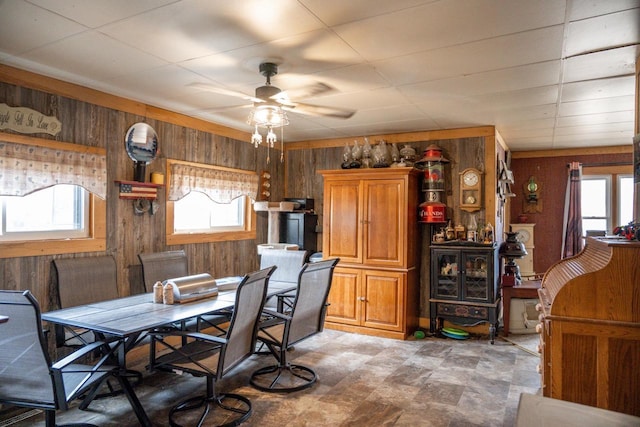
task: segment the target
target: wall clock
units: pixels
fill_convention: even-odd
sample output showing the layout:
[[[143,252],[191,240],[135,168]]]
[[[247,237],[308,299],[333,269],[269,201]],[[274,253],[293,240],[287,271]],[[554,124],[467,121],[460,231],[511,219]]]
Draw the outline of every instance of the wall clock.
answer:
[[[460,209],[469,212],[479,211],[482,207],[482,178],[481,180],[482,173],[478,170],[474,168],[468,168],[460,172]]]
[[[530,235],[529,231],[525,229],[522,229],[517,231],[517,237],[520,242],[525,243],[525,244],[529,242],[531,236]]]

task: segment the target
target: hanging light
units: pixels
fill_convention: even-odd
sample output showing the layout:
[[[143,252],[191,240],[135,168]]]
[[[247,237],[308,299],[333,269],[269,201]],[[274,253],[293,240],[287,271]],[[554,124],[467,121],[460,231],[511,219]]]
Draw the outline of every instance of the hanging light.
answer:
[[[263,137],[259,132],[259,128],[264,128],[267,130],[266,139],[267,148],[273,148],[277,140],[277,136],[273,129],[276,128],[281,128],[281,149],[284,150],[283,141],[284,138],[283,127],[289,123],[286,113],[279,105],[268,103],[264,104],[258,104],[254,106],[247,119],[247,123],[254,126],[254,133],[252,134],[251,141],[256,149],[263,143]],[[269,163],[270,159],[269,154],[267,156],[267,163]],[[281,154],[281,162],[285,158]]]

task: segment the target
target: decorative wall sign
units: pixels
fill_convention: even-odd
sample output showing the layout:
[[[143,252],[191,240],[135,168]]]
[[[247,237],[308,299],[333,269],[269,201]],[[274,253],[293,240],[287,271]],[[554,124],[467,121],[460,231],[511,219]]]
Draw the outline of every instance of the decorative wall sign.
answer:
[[[55,136],[61,131],[61,123],[55,116],[46,116],[39,112],[25,107],[11,107],[4,103],[0,103],[0,130],[7,129],[22,133],[32,134],[35,133],[46,133]]]

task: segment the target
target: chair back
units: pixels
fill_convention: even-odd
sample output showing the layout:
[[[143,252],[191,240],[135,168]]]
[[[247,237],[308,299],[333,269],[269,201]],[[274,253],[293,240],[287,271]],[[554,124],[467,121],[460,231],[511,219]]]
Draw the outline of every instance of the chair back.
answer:
[[[226,335],[227,343],[219,359],[217,374],[219,378],[246,358],[253,354],[256,342],[258,321],[265,303],[269,279],[276,267],[272,266],[246,275],[238,286],[236,296],[235,306]]]
[[[104,256],[61,259],[57,259],[53,261],[57,275],[57,282],[61,308],[65,308],[118,298],[117,274],[116,263],[113,257],[109,255]]]
[[[56,402],[53,383],[49,370],[51,364],[42,330],[39,305],[33,296],[29,291],[16,291],[0,290],[0,313],[9,317],[8,321],[0,325],[0,402],[15,405],[47,409],[56,408]]]
[[[286,340],[287,344],[291,345],[319,332],[323,330],[327,301],[332,281],[334,268],[340,259],[337,258],[306,264],[302,269],[299,276],[298,287],[293,305],[291,322],[288,336]]]
[[[153,286],[158,281],[162,282],[168,279],[188,276],[188,260],[184,250],[177,250],[173,251],[168,251],[153,253],[139,254],[138,257],[142,266],[143,279],[146,292],[153,292]]]
[[[306,261],[308,255],[308,251],[300,250],[268,249],[263,252],[260,259],[260,269],[264,269],[276,265],[277,269],[270,278],[270,282],[287,282],[296,283],[300,270]]]

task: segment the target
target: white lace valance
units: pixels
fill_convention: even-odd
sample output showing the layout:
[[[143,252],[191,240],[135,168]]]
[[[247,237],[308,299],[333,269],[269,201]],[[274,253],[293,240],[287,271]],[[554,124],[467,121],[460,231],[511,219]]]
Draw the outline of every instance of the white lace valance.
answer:
[[[190,164],[170,163],[169,200],[174,201],[181,199],[192,191],[198,191],[204,193],[216,203],[228,203],[237,198],[246,195],[255,201],[258,188],[258,175],[254,172],[234,171]]]
[[[106,154],[99,154],[89,150],[82,149],[77,151],[56,146],[48,147],[36,144],[32,145],[28,144],[0,141],[0,195],[11,196],[23,196],[38,190],[58,184],[69,184],[78,185],[93,193],[102,199],[106,199],[107,184]]]

